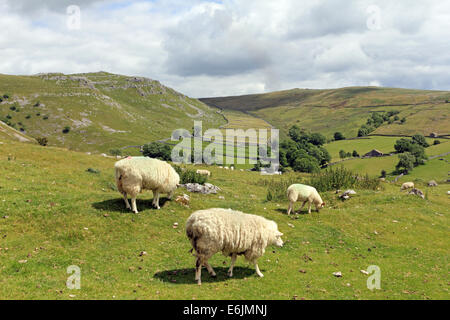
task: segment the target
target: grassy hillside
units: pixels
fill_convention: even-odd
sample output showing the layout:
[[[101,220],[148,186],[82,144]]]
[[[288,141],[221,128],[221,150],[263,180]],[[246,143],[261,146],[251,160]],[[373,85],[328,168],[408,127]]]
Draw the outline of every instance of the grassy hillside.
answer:
[[[75,150],[97,152],[105,152],[111,149],[132,145],[137,145],[168,137],[174,129],[183,128],[191,130],[194,120],[202,121],[205,128],[212,127],[216,128],[226,122],[217,111],[194,99],[190,98],[162,85],[157,81],[139,77],[130,77],[102,72],[94,73],[70,75],[56,74],[45,74],[33,76],[16,76],[0,75],[0,96],[7,94],[9,98],[0,103],[0,120],[8,121],[18,130],[32,137],[47,137],[50,145],[66,147]],[[69,132],[62,132],[68,126]]]
[[[450,92],[444,91],[431,91],[368,87],[349,88],[322,90],[296,89],[264,94],[229,97],[207,98],[200,100],[212,106],[220,107],[225,110],[231,110],[244,111],[259,117],[267,121],[272,125],[286,133],[289,127],[295,124],[313,131],[322,133],[331,138],[335,131],[339,131],[348,137],[355,137],[360,126],[365,123],[370,113],[396,110],[400,111],[399,118],[407,117],[406,123],[402,124],[398,121],[390,125],[386,124],[377,129],[373,134],[408,135],[419,133],[426,135],[435,132],[443,135],[450,134],[450,105],[444,102],[450,99]]]
[[[0,140],[15,141],[28,142],[35,143],[36,141],[32,138],[17,130],[11,127],[4,123],[4,122],[0,121]]]
[[[152,193],[143,193],[138,200],[139,215],[124,211],[124,204],[114,185],[113,159],[55,148],[16,142],[1,138],[0,169],[3,173],[0,185],[0,299],[271,299],[448,299],[448,237],[450,200],[447,195],[448,183],[432,189],[418,183],[427,193],[427,201],[399,191],[399,185],[383,184],[383,190],[375,191],[357,190],[358,195],[348,202],[339,201],[333,191],[322,195],[328,206],[320,212],[294,218],[286,216],[287,201],[265,203],[267,189],[262,182],[267,179],[284,179],[289,177],[265,177],[253,172],[225,171],[211,166],[212,176],[209,181],[223,189],[218,195],[191,194],[191,204],[188,209],[174,202],[165,202],[160,211],[150,209]],[[259,264],[265,278],[256,278],[253,268],[238,257],[234,279],[225,278],[230,259],[217,254],[210,260],[219,277],[213,280],[203,270],[203,286],[198,288],[194,280],[194,259],[188,252],[190,245],[184,233],[184,223],[192,211],[210,207],[225,207],[261,215],[276,221],[284,235],[285,247],[268,249]],[[359,272],[374,264],[381,268],[381,290],[369,291],[366,286],[367,276]],[[81,267],[81,290],[66,289],[67,269],[71,264]],[[341,271],[343,278],[336,278],[331,273]],[[88,168],[99,170],[98,174],[86,172]],[[435,175],[424,169],[428,179]],[[179,189],[177,195],[187,191]],[[14,156],[8,160],[8,153]]]

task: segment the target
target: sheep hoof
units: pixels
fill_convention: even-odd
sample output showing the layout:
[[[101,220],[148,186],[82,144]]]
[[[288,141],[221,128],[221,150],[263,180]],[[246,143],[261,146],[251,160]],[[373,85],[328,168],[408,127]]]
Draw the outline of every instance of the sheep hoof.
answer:
[[[212,278],[216,278],[217,276],[215,273],[214,274],[210,274]]]
[[[197,284],[199,286],[201,286],[202,282],[201,284],[201,281],[198,281]]]
[[[261,278],[262,278],[265,276],[261,273],[256,274]]]
[[[233,273],[232,272],[228,272],[227,274],[229,278],[232,278],[233,277]]]

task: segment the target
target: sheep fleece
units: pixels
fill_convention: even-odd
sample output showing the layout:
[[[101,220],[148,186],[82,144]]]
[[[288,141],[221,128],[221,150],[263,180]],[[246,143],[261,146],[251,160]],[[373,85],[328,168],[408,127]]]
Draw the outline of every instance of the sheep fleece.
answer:
[[[133,157],[118,161],[115,165],[117,186],[120,192],[124,191],[130,194],[138,194],[144,189],[156,191],[160,193],[170,193],[176,189],[180,180],[179,176],[170,164],[160,160],[147,157]]]
[[[196,211],[188,219],[186,225],[186,233],[191,243],[197,254],[209,257],[220,251],[226,256],[230,256],[232,253],[243,254],[248,261],[253,262],[264,254],[266,246],[271,244],[276,237],[278,230],[276,223],[259,216],[248,214],[242,212],[216,208]]]

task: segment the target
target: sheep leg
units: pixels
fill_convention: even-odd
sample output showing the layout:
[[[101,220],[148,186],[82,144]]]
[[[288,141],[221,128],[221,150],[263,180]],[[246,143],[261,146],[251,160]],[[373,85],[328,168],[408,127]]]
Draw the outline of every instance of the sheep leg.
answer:
[[[128,201],[127,194],[126,192],[121,193],[123,194],[123,198],[125,202],[126,208],[127,209],[131,209],[131,207]]]
[[[132,196],[131,200],[132,206],[132,212],[137,214],[138,212],[136,202],[136,196]]]
[[[313,203],[309,202],[308,214],[311,214],[311,210],[312,204]]]
[[[299,213],[302,211],[307,202],[308,201],[304,201],[299,211]]]
[[[257,275],[262,278],[263,277],[265,276],[261,273],[261,272],[257,263],[255,263],[255,267]]]
[[[233,253],[231,259],[231,263],[230,267],[228,271],[228,276],[231,278],[233,275],[233,271],[234,265],[236,261],[237,257],[237,254],[235,253]]]
[[[202,265],[200,259],[201,258],[197,258],[196,263],[196,267],[195,280],[196,280],[198,285],[201,285],[201,271]]]
[[[294,205],[292,201],[290,201],[287,214],[290,215],[291,211],[292,213],[293,207]]]
[[[159,203],[159,199],[160,195],[159,192],[156,191],[154,194],[153,204],[156,209],[160,209]]]
[[[215,278],[216,276],[216,274],[214,270],[208,262],[206,261],[204,264],[208,271],[211,276]]]

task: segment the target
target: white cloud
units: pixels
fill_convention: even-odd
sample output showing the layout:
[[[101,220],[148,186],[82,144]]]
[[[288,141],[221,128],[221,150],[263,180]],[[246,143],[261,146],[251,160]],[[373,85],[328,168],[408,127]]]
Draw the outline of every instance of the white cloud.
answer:
[[[59,72],[70,73],[102,70],[129,75],[139,75],[157,79],[182,92],[195,97],[252,93],[297,87],[325,88],[358,85],[376,85],[430,89],[450,89],[450,3],[434,0],[415,2],[408,1],[368,0],[351,1],[241,0],[208,1],[194,0],[155,0],[151,1],[109,0],[45,1],[1,0],[0,9],[3,14],[0,20],[0,73],[17,74],[32,74],[40,72]],[[68,30],[66,26],[66,7],[70,4],[78,4],[81,9],[81,30]],[[379,28],[368,28],[368,19],[372,18],[366,10],[371,6],[379,9]]]

